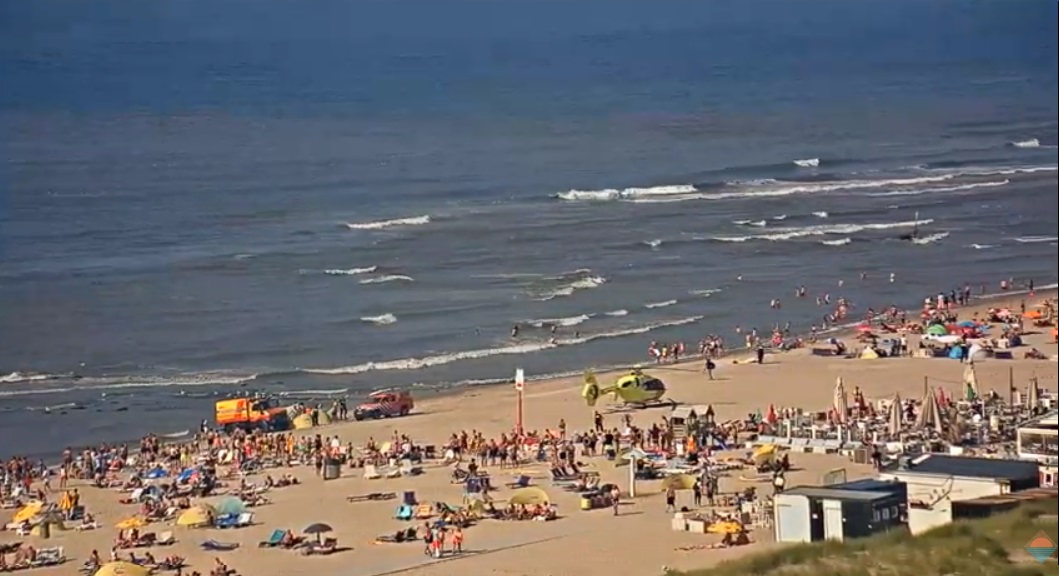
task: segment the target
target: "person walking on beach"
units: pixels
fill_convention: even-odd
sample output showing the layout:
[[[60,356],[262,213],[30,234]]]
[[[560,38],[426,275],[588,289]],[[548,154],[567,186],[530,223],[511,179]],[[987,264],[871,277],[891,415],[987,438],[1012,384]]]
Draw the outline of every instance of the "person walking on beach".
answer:
[[[452,534],[452,552],[455,554],[459,554],[463,552],[463,548],[464,536],[461,528],[458,525],[454,530]]]
[[[619,515],[620,497],[620,490],[617,486],[613,486],[610,495],[612,500],[613,512],[614,517]]]
[[[696,480],[692,488],[693,492],[693,504],[696,508],[700,508],[702,504],[702,485],[700,481]]]
[[[672,486],[668,486],[666,490],[666,512],[676,512],[676,491]]]
[[[710,381],[714,380],[714,376],[713,372],[716,368],[716,366],[712,359],[713,358],[706,357],[705,363],[703,372],[707,374]]]
[[[756,360],[758,364],[763,364],[765,353],[764,347],[759,343],[756,349]]]

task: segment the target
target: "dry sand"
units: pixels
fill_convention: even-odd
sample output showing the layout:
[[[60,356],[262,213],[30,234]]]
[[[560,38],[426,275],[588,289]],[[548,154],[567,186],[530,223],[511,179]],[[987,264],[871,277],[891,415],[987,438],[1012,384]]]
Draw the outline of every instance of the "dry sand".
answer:
[[[360,470],[346,470],[343,478],[323,483],[307,469],[292,469],[305,484],[270,492],[273,503],[256,509],[256,525],[239,531],[177,530],[179,542],[170,549],[155,549],[156,556],[174,553],[187,557],[193,569],[208,573],[216,554],[199,551],[198,544],[208,538],[241,543],[241,549],[220,556],[243,576],[293,576],[312,575],[361,576],[391,574],[430,576],[507,574],[514,576],[600,576],[613,574],[617,565],[623,575],[659,575],[662,565],[680,569],[705,566],[770,547],[771,534],[753,533],[754,545],[736,549],[677,552],[676,547],[714,542],[718,537],[673,532],[656,482],[640,482],[641,496],[626,504],[617,518],[608,510],[580,512],[575,495],[549,489],[563,517],[548,523],[486,521],[466,531],[467,553],[441,562],[424,557],[420,544],[374,545],[374,536],[393,532],[402,525],[392,518],[397,502],[346,503],[347,495],[415,490],[421,500],[460,503],[462,490],[450,483],[448,469],[427,466],[426,473],[413,479],[363,480]],[[669,384],[671,398],[687,404],[713,404],[720,419],[738,418],[772,404],[827,409],[836,377],[842,376],[850,389],[858,385],[869,399],[887,398],[898,392],[909,398],[922,394],[923,379],[957,394],[961,387],[962,365],[945,359],[887,359],[871,361],[819,358],[800,351],[768,357],[765,365],[733,365],[722,360],[715,382],[706,380],[698,363],[650,369]],[[416,414],[402,419],[338,424],[319,431],[362,445],[368,438],[387,439],[397,429],[424,444],[442,444],[452,431],[475,428],[491,436],[512,428],[515,403],[513,388],[495,387],[422,402]],[[34,546],[63,545],[73,562],[63,567],[33,571],[38,576],[71,575],[94,548],[105,557],[118,531],[112,526],[135,510],[119,504],[117,492],[82,488],[85,502],[105,527],[96,531],[59,533],[49,541],[33,540]],[[526,392],[526,422],[529,429],[553,427],[563,417],[573,430],[591,427],[592,412],[580,397],[580,377],[531,383]],[[276,528],[299,529],[317,520],[333,525],[340,543],[353,549],[327,557],[306,558],[285,550],[259,550],[255,544]],[[1037,376],[1043,389],[1057,390],[1056,362],[1017,360],[980,362],[979,375],[983,392],[993,389],[1006,393],[1010,369],[1018,386],[1025,386],[1029,378]],[[844,467],[850,479],[871,475],[869,469],[837,456],[795,455],[788,486],[818,483],[823,472]],[[599,458],[589,459],[605,480],[626,485],[626,473]],[[1029,336],[1029,343],[1051,356],[1058,353],[1049,333]],[[666,412],[661,409],[635,412],[634,420],[639,426],[655,421]],[[541,465],[526,467],[540,486],[550,488]],[[733,491],[748,485],[737,478],[722,478],[721,491]],[[507,474],[493,469],[493,478],[505,482]],[[0,543],[16,540],[12,533],[2,533]]]

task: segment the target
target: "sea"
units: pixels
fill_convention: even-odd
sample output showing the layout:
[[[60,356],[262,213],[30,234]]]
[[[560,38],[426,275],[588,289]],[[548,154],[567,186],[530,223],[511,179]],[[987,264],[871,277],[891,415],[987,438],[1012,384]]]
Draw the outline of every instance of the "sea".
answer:
[[[519,367],[532,379],[643,361],[651,341],[693,343],[710,333],[738,342],[735,327],[805,331],[824,314],[814,296],[847,297],[858,307],[916,306],[924,296],[965,285],[993,293],[1003,277],[1054,288],[1057,277],[1057,3],[1046,0],[505,0],[154,0],[148,1],[0,0],[0,456],[45,457],[67,446],[134,440],[148,431],[178,437],[212,417],[212,402],[223,395],[263,392],[311,401],[347,396],[352,404],[373,389],[399,387],[425,394],[510,382]]]

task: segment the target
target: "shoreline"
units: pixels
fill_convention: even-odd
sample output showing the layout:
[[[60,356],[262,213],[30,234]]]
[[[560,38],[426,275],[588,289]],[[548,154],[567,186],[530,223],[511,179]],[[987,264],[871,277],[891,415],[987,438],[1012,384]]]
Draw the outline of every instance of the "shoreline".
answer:
[[[657,364],[646,357],[642,361],[600,366],[587,366],[581,370],[537,375],[526,375],[527,387],[561,381],[580,380],[585,371],[590,370],[600,376],[612,375],[639,367],[646,369],[671,369],[686,370],[690,366],[701,364],[704,355],[695,352],[683,356],[679,362]],[[475,396],[505,387],[513,384],[515,367],[509,379],[493,379],[469,385],[431,388],[409,388],[416,398],[417,409],[461,396]],[[979,308],[989,303],[1029,299],[1030,292],[1027,288],[972,296],[970,304],[964,308]],[[855,327],[863,321],[859,320],[838,325],[817,332],[817,342],[832,338],[846,340],[856,335]],[[726,349],[716,360],[719,369],[730,364],[745,360],[753,356],[753,351],[741,346]],[[311,405],[317,399],[324,407],[329,400],[342,398],[355,400],[349,407],[351,411],[360,397],[348,395],[316,396],[292,390],[290,399],[300,399]],[[168,443],[177,444],[193,441],[198,427],[188,422],[185,435],[174,437],[172,433],[152,432]],[[1059,290],[1053,285],[1047,285],[1034,291],[1033,299],[1040,300],[1057,297]],[[109,444],[124,444],[135,445],[140,438],[109,439]],[[39,458],[50,464],[58,458],[47,453],[28,455],[33,458]],[[801,339],[808,345],[810,335],[806,332],[801,333],[791,332],[789,339]],[[777,352],[766,347],[767,355],[781,355],[798,351],[794,350]],[[328,428],[341,424],[351,424],[355,420],[337,421]],[[205,420],[210,420],[213,414],[203,414]],[[866,306],[855,309],[859,311],[866,310]],[[63,447],[57,447],[55,453],[61,451]]]

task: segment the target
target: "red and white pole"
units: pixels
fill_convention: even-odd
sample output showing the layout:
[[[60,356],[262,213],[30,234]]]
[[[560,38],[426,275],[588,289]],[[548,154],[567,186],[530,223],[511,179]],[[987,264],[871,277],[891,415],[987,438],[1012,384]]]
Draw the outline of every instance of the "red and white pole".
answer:
[[[516,409],[515,430],[517,435],[522,436],[524,432],[524,400],[525,378],[524,370],[520,368],[516,369],[515,378],[516,400]]]

